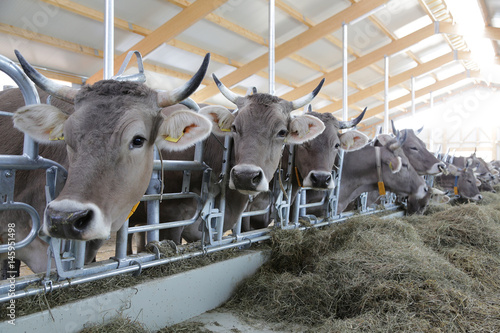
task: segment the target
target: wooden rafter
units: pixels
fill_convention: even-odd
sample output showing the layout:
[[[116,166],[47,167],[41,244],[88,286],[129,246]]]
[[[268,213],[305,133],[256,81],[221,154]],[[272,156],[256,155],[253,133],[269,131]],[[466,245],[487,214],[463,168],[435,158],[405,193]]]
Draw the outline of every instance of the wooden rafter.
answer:
[[[84,17],[100,22],[104,22],[104,13],[68,0],[41,0],[51,5]],[[252,41],[263,40],[261,37],[220,17],[211,13],[206,16],[206,19],[238,33]],[[139,35],[146,36],[150,34],[153,30],[134,24],[130,23],[125,20],[115,17],[115,27],[122,30],[132,32]],[[167,44],[185,51],[202,56],[209,52],[204,49],[174,38],[168,41]],[[232,66],[237,68],[241,67],[243,63],[218,54],[211,50],[211,60],[226,65]],[[277,76],[274,80],[278,83],[296,88],[297,84],[286,79]],[[175,4],[180,4],[183,8],[188,6],[188,2],[184,0],[169,0]],[[260,71],[255,74],[268,80],[268,73],[264,71]],[[320,93],[320,97],[327,100],[335,101],[336,100],[325,94]],[[160,70],[160,73],[165,73],[165,70]],[[165,68],[157,66],[161,69]]]
[[[349,22],[362,15],[387,2],[389,0],[364,0],[355,4],[331,17],[326,19],[320,23],[295,37],[280,45],[275,48],[275,60],[277,62],[321,38],[327,34],[337,30],[341,27],[342,22]],[[223,83],[228,86],[232,86],[267,66],[268,52],[222,78]],[[192,95],[194,100],[203,101],[218,93],[217,85],[213,84],[204,88]]]
[[[79,44],[56,38],[9,25],[0,23],[0,32],[23,38],[73,52],[79,54],[90,56],[102,59],[103,57],[103,51]],[[154,65],[144,62],[144,68],[147,70],[188,81],[191,77],[191,75],[179,72],[160,66]],[[78,84],[82,84],[84,80],[84,77],[62,73],[58,73],[54,71],[45,70],[49,78],[67,81]],[[207,84],[211,82],[207,79],[202,84]]]
[[[115,73],[117,72],[121,64],[129,51],[138,51],[144,56],[145,56],[153,51],[160,45],[172,39],[200,20],[227,1],[228,0],[198,0],[168,21],[152,32],[125,52],[119,56],[115,57],[114,63],[116,68]],[[103,69],[91,76],[88,80],[89,83],[93,83],[103,78]]]
[[[434,35],[434,25],[432,24],[417,31],[380,48],[370,53],[350,62],[348,65],[348,73],[351,74],[371,64],[384,58],[385,55],[390,55],[399,52],[408,48],[420,41]],[[306,92],[314,89],[314,80],[313,80],[281,96],[282,98],[292,100],[302,95]],[[340,67],[331,71],[325,75],[326,84],[330,84],[342,78],[342,68]]]
[[[444,88],[450,85],[465,79],[478,76],[478,72],[471,72],[469,77],[466,71],[462,73],[458,74],[442,80],[435,83],[419,90],[415,92],[415,99],[429,93],[431,91],[436,91]],[[411,101],[411,96],[412,95],[408,94],[399,98],[389,102],[389,110],[396,107],[407,102]],[[383,112],[384,112],[384,106],[383,104],[371,109],[367,111],[364,118],[367,119]]]
[[[455,60],[455,57],[453,53],[449,53],[445,55],[421,64],[416,67],[392,77],[389,81],[389,87],[395,86],[411,79],[411,76],[419,76],[437,69],[444,65],[449,63]],[[357,103],[365,99],[383,91],[385,85],[383,81],[359,91],[348,96],[348,103],[349,105]],[[342,100],[341,100],[314,111],[321,112],[334,112],[342,108]],[[457,53],[457,59],[465,60],[470,59],[470,52],[461,51]]]

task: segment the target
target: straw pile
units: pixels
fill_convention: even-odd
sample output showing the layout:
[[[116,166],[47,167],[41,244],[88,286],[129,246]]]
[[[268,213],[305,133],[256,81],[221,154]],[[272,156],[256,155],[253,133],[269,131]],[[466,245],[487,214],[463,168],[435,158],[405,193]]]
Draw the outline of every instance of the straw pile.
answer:
[[[278,231],[273,235],[273,257],[259,273],[242,284],[234,297],[225,307],[238,312],[241,316],[275,322],[303,324],[312,332],[500,332],[500,196],[496,195],[488,205],[468,204],[431,210],[427,215],[388,219],[367,216],[350,219],[346,223],[321,230],[310,230],[304,233],[297,231]]]

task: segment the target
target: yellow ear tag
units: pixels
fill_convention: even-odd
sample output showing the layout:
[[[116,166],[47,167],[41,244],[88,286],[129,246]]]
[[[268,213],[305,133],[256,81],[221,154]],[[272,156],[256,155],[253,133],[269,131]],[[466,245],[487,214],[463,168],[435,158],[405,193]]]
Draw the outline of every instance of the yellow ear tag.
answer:
[[[454,186],[453,190],[454,188],[454,194],[457,195],[458,195],[458,187],[456,186]]]
[[[386,194],[385,187],[383,182],[378,182],[378,186],[379,192],[380,195],[384,195]]]
[[[393,170],[392,163],[393,162],[389,162],[389,167],[391,171]]]
[[[220,128],[221,131],[226,132],[230,132],[231,130],[232,129]]]
[[[171,142],[176,143],[181,139],[184,134],[184,131],[178,138],[174,138],[169,135],[170,136],[165,137],[165,140]]]
[[[132,209],[127,218],[128,219],[133,215],[137,208],[140,203],[139,201],[138,203],[134,205]]]
[[[49,140],[52,141],[60,141],[64,140],[64,134],[60,135],[62,136],[57,137],[53,137],[52,135],[52,131],[50,131],[49,136]]]

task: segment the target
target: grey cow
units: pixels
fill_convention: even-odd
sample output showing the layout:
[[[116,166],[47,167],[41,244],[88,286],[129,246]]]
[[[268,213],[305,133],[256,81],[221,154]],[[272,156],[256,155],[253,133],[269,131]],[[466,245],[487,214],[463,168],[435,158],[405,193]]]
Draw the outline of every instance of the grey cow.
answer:
[[[16,171],[15,200],[31,204],[43,218],[42,232],[52,237],[92,241],[91,248],[87,253],[86,262],[92,260],[102,241],[123,225],[132,208],[140,199],[148,186],[152,171],[154,143],[166,150],[184,149],[209,135],[212,126],[206,118],[191,112],[164,113],[164,107],[180,102],[194,92],[203,79],[209,60],[208,54],[197,73],[184,85],[170,92],[157,92],[140,83],[123,81],[105,80],[76,89],[58,85],[41,75],[16,51],[19,60],[26,74],[42,89],[54,97],[51,104],[30,105],[21,107],[24,103],[19,89],[11,89],[3,92],[0,97],[0,109],[13,112],[14,128],[10,122],[1,122],[0,127],[4,138],[0,144],[0,154],[22,154],[23,138],[21,131],[27,133],[40,143],[40,154],[63,165],[68,171],[68,178],[58,197],[46,206],[44,197],[45,171]],[[45,270],[47,265],[47,244],[38,239],[23,249],[16,250],[17,258],[26,262],[35,273]],[[0,239],[5,243],[8,222],[16,221],[16,240],[24,239],[30,227],[29,218],[16,211],[4,211],[0,216]],[[41,99],[46,100],[47,94],[41,92]],[[176,142],[164,140],[168,138],[180,139]]]
[[[238,108],[233,112],[221,106],[202,106],[200,113],[208,117],[213,123],[212,134],[204,143],[203,161],[212,168],[214,177],[211,186],[213,192],[225,192],[226,200],[223,231],[231,230],[249,202],[249,195],[255,195],[267,191],[281,158],[285,144],[298,144],[311,140],[324,131],[325,127],[322,121],[315,117],[307,115],[292,116],[291,111],[302,107],[310,102],[318,93],[323,83],[323,80],[313,92],[295,101],[287,101],[273,95],[262,93],[240,96],[232,92],[219,81],[214,74],[214,79],[223,95]],[[161,205],[161,222],[190,219],[197,210],[191,199],[172,202],[164,201]],[[202,235],[200,229],[201,217],[198,221],[186,227],[163,231],[161,238],[168,238],[177,243],[181,243],[181,236],[188,241],[200,240]],[[220,137],[231,136],[233,144],[230,160],[230,172],[227,187],[222,188],[217,184],[222,170],[223,148]],[[176,192],[179,185],[182,181],[182,173],[173,173],[166,176],[168,181],[165,192]],[[201,186],[201,175],[193,172],[191,190],[199,193]],[[194,152],[190,150],[175,154],[169,158],[183,160],[192,158]],[[144,216],[131,216],[134,222],[144,221]]]

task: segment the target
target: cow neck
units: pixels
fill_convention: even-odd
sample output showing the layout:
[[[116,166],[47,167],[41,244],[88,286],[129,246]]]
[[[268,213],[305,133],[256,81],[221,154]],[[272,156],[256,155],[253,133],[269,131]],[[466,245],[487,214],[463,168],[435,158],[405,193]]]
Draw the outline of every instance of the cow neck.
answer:
[[[381,195],[385,195],[386,193],[384,184],[382,176],[381,164],[381,160],[380,147],[375,146],[376,167],[377,167],[378,184],[379,194]]]

